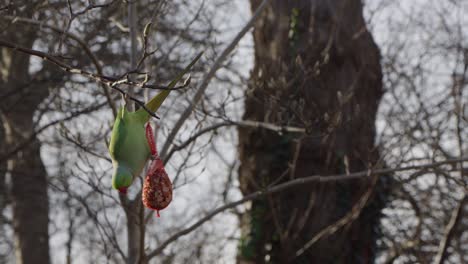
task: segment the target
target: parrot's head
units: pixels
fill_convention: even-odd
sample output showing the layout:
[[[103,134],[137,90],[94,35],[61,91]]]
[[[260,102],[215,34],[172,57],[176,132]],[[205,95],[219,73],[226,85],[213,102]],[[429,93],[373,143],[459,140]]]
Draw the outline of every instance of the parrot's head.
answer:
[[[120,165],[116,166],[112,177],[112,184],[113,188],[124,194],[126,194],[127,190],[127,188],[131,185],[133,180],[133,176],[130,169],[127,166],[119,164]]]

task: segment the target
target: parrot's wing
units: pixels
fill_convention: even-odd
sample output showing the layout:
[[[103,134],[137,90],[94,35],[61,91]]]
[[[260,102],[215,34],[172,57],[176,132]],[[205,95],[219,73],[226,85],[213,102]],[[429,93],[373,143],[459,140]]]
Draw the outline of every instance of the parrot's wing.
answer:
[[[124,108],[122,107],[121,107],[115,120],[111,136],[111,138],[109,146],[109,152],[112,159],[117,160],[119,159],[119,154],[123,152],[121,152],[123,146],[124,140],[126,136],[125,123],[123,119]]]
[[[151,99],[148,103],[145,104],[145,107],[154,113],[161,105],[169,94],[172,88],[174,88],[176,85],[182,78],[200,58],[204,52],[201,52],[171,81],[166,90],[164,90]],[[150,117],[149,113],[145,109],[141,108],[135,112],[139,119],[144,123],[148,121]]]

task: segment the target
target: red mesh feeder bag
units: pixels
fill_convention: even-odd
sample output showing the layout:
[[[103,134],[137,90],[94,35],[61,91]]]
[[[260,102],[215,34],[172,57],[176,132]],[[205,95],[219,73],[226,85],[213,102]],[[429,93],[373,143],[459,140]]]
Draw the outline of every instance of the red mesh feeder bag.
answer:
[[[172,200],[172,184],[164,168],[164,165],[162,161],[158,156],[152,133],[151,127],[148,122],[146,129],[146,134],[147,138],[150,148],[153,159],[146,176],[143,187],[142,200],[145,206],[156,211],[158,218],[159,216],[159,211],[165,208],[169,205]]]

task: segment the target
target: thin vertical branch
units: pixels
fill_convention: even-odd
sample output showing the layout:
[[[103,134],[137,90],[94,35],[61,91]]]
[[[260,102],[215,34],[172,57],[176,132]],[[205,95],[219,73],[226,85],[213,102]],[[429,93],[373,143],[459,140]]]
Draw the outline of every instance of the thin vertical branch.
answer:
[[[143,216],[144,210],[140,200],[141,198],[139,194],[131,201],[126,195],[119,195],[120,200],[125,212],[127,223],[128,254],[127,263],[130,264],[134,264],[141,263],[144,257],[144,229]],[[128,2],[128,24],[130,32],[130,39],[131,43],[130,50],[130,59],[131,71],[135,70],[137,63],[137,23],[136,19],[137,15],[136,4],[135,0]],[[135,103],[127,101],[134,93],[133,86],[130,84],[128,92],[129,97],[124,97],[127,109],[131,111],[135,111]],[[129,77],[131,81],[135,81],[130,73]]]
[[[444,236],[440,242],[438,252],[436,256],[435,261],[434,263],[439,264],[444,263],[444,262],[448,256],[447,253],[448,248],[450,244],[450,242],[453,237],[455,233],[455,229],[459,222],[462,217],[462,212],[465,204],[468,200],[468,196],[465,193],[462,199],[458,205],[453,212],[449,222],[445,230]]]
[[[133,1],[128,1],[128,24],[130,32],[130,39],[131,43],[130,50],[130,60],[131,70],[135,70],[137,63],[137,30],[136,15],[137,17],[136,10],[136,5],[135,0],[131,0]],[[132,111],[136,110],[135,109],[135,105],[132,103],[128,104],[127,100],[126,102],[127,104],[127,108]],[[128,92],[130,96],[133,96],[134,92],[133,86],[129,86],[129,88]],[[132,75],[128,76],[132,82],[133,80]]]

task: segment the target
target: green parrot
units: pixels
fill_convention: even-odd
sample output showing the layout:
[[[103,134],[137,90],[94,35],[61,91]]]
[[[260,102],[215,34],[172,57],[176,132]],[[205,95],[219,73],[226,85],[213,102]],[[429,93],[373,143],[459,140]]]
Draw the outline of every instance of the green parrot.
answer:
[[[143,108],[133,112],[128,111],[124,105],[119,110],[113,126],[109,147],[109,151],[114,169],[112,180],[112,187],[118,190],[122,193],[126,193],[127,189],[132,183],[134,179],[139,176],[150,156],[150,148],[146,136],[144,124],[149,121],[151,115]],[[154,113],[158,109],[174,87],[198,60],[202,56],[202,52],[168,85],[168,89],[161,92],[154,97],[145,105],[147,109]]]

